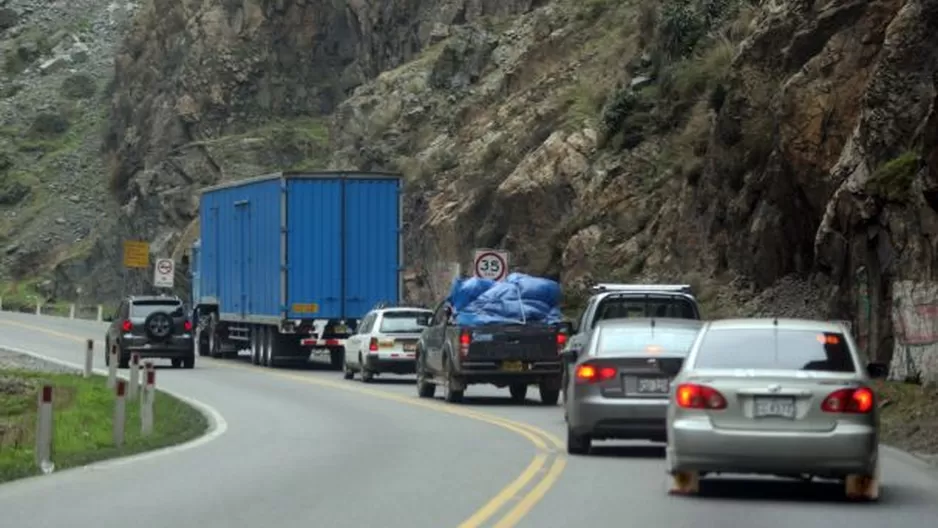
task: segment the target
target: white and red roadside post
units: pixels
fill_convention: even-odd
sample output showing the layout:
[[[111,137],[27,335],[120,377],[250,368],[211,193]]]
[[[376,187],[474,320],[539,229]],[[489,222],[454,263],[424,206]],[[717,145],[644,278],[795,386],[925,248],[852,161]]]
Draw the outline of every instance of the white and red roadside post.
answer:
[[[141,435],[146,436],[152,433],[154,418],[155,384],[155,368],[152,361],[147,361],[145,364],[144,374],[145,378],[141,400],[141,407],[140,411],[141,421]]]
[[[93,365],[94,343],[94,339],[88,339],[86,343],[85,358],[83,376],[86,378],[90,378],[92,373]]]
[[[127,397],[128,400],[132,401],[136,399],[139,388],[140,374],[140,357],[139,353],[132,353],[131,358],[129,372],[129,385]]]
[[[125,428],[126,408],[125,400],[127,384],[123,379],[118,379],[116,384],[115,395],[116,393],[113,423],[113,441],[116,447],[120,447],[123,445]]]
[[[36,441],[36,462],[43,473],[49,473],[55,468],[52,459],[53,431],[54,422],[53,419],[53,389],[52,385],[44,384],[39,392],[38,411],[38,419]]]
[[[107,384],[108,388],[112,389],[116,388],[118,360],[118,349],[116,345],[112,345],[108,352],[109,356],[108,363],[108,377]]]

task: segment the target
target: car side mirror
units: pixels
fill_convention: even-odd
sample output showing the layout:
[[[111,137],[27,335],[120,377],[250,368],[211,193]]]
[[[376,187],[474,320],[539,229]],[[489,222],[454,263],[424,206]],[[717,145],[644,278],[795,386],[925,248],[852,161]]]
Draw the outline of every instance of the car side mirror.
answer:
[[[889,369],[887,365],[882,363],[874,362],[870,362],[867,366],[867,372],[870,377],[874,379],[883,379],[887,377]]]
[[[579,350],[574,348],[570,348],[563,351],[561,355],[563,360],[568,363],[574,363],[578,360],[579,354]]]

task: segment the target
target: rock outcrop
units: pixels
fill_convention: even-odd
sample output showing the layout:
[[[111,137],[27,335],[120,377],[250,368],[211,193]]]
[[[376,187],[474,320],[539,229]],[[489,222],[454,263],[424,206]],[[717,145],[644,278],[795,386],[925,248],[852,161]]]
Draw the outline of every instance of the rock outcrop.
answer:
[[[572,301],[589,281],[634,279],[688,281],[696,285],[709,313],[798,315],[849,320],[870,355],[883,359],[915,345],[895,330],[893,298],[911,299],[907,285],[934,282],[938,199],[938,0],[788,0],[554,1],[440,0],[400,1],[248,0],[148,0],[117,59],[107,146],[112,191],[123,206],[119,229],[101,239],[101,251],[128,236],[148,237],[164,254],[189,241],[199,186],[277,169],[328,167],[397,170],[406,175],[410,289],[417,296],[435,279],[440,263],[465,260],[472,246],[505,246],[519,269],[563,279]],[[115,262],[100,258],[71,260],[72,269],[97,277]]]

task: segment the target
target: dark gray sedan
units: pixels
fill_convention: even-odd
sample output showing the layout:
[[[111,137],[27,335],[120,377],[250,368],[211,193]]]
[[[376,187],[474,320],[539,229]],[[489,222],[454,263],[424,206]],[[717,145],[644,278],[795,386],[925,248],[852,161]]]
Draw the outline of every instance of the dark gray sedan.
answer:
[[[643,439],[661,442],[666,441],[666,415],[669,398],[671,376],[665,372],[676,372],[694,342],[702,323],[696,320],[661,318],[637,318],[633,319],[611,319],[602,321],[594,328],[587,345],[574,365],[567,387],[565,405],[567,424],[567,451],[571,454],[587,454],[593,440],[614,439]]]

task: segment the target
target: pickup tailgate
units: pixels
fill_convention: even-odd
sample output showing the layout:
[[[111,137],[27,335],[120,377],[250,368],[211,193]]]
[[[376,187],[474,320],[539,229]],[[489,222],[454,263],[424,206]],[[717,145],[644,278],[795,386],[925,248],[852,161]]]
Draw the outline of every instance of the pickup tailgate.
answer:
[[[546,325],[503,324],[461,329],[461,346],[465,343],[465,334],[469,335],[469,348],[463,359],[470,361],[494,361],[513,360],[530,362],[535,361],[558,361],[557,329]]]

